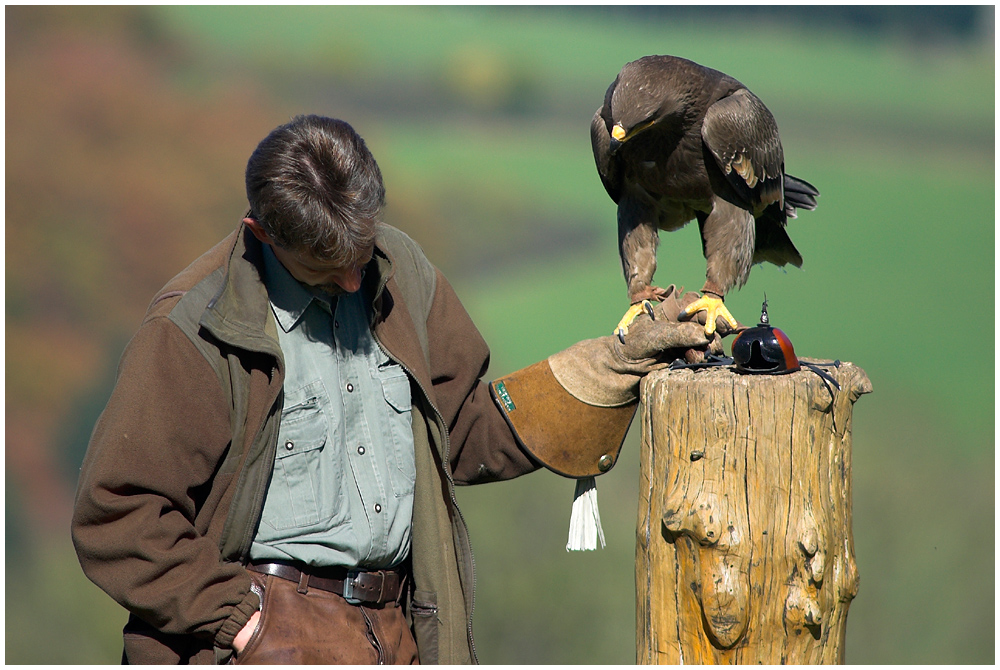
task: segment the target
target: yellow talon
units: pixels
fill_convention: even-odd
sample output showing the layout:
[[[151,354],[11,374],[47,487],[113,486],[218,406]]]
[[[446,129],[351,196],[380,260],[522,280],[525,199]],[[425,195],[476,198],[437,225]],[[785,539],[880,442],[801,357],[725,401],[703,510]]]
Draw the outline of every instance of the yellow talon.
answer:
[[[707,311],[705,329],[706,335],[710,337],[716,332],[716,319],[721,315],[733,330],[738,329],[738,323],[725,306],[722,299],[707,293],[687,307],[681,314],[682,317],[688,317],[693,315],[700,311]]]
[[[615,333],[618,337],[620,341],[624,342],[624,336],[628,333],[629,325],[641,314],[645,311],[652,317],[652,304],[647,300],[642,300],[644,301],[631,305],[616,327]]]

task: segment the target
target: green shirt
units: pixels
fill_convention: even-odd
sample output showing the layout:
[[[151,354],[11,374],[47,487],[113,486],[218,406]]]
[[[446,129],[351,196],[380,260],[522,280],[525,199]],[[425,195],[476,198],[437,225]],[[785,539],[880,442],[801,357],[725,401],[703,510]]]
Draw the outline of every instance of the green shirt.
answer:
[[[252,561],[297,560],[309,565],[384,568],[399,564],[408,554],[415,473],[409,380],[402,368],[391,362],[371,336],[369,310],[360,292],[332,298],[295,280],[274,256],[269,246],[265,248],[265,283],[278,327],[278,339],[285,361],[284,398],[275,463],[259,526],[250,553]]]

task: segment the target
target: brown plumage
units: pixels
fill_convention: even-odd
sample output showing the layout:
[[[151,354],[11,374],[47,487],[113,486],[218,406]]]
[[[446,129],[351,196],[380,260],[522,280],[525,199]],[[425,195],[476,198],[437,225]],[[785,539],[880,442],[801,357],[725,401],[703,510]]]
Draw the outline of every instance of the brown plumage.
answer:
[[[617,203],[620,252],[631,303],[662,297],[662,289],[652,286],[659,230],[676,230],[694,219],[698,219],[707,269],[703,291],[707,302],[716,302],[708,317],[708,330],[714,331],[716,312],[736,324],[721,302],[730,289],[746,283],[752,265],[764,261],[801,266],[802,258],[784,230],[787,218],[794,218],[796,208],[815,209],[818,192],[812,185],[784,173],[783,153],[776,122],[764,104],[742,84],[724,73],[673,56],[648,56],[626,64],[607,91],[603,106],[596,112],[591,125],[592,144],[598,171],[609,196]],[[704,302],[687,315],[709,306]]]

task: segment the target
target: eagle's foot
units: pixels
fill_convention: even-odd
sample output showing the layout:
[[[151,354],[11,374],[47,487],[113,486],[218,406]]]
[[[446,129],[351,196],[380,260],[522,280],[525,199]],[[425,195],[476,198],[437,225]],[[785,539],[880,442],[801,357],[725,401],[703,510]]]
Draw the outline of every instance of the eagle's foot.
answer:
[[[621,342],[624,344],[624,337],[628,332],[629,326],[639,315],[645,311],[650,317],[655,319],[652,306],[649,300],[641,300],[643,301],[632,304],[620,321],[616,328],[615,333]]]
[[[690,318],[701,310],[706,312],[705,334],[710,338],[716,332],[717,318],[721,316],[729,326],[731,330],[739,330],[739,324],[726,307],[721,297],[705,292],[702,297],[692,303],[679,313],[678,319],[682,320]]]

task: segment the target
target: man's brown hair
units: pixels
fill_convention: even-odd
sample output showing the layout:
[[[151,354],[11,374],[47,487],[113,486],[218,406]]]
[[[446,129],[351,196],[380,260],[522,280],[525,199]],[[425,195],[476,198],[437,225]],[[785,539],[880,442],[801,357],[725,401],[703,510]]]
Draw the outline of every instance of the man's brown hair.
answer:
[[[258,221],[275,243],[288,250],[310,252],[314,257],[347,267],[358,262],[373,244],[376,233],[375,227],[385,203],[385,192],[380,169],[362,138],[345,121],[314,115],[301,115],[272,131],[257,147],[249,159],[246,170],[246,189],[250,207],[250,217]]]

